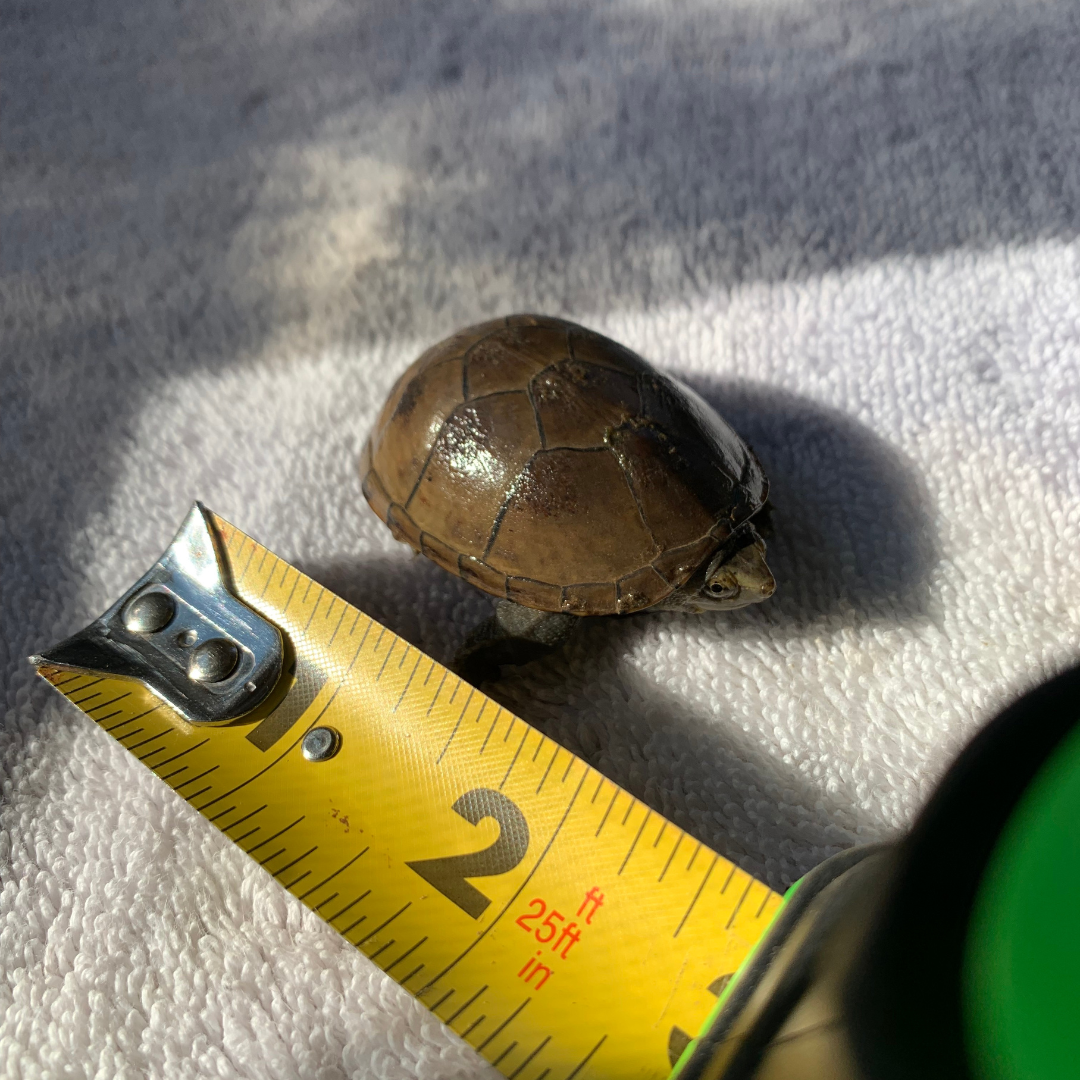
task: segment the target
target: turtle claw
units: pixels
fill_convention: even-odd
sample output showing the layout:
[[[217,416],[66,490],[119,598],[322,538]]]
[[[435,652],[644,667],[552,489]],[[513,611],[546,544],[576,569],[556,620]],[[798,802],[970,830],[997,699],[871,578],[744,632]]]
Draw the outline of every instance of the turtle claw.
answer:
[[[502,665],[520,665],[550,654],[568,641],[579,621],[578,616],[536,610],[505,600],[498,600],[495,607],[495,613],[472,631],[456,654],[452,667],[459,676],[474,685],[500,678]]]

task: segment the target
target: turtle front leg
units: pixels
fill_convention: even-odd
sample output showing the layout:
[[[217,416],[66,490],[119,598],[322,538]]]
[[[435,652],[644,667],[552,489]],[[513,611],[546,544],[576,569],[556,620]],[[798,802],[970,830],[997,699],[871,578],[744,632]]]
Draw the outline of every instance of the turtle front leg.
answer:
[[[455,656],[453,667],[460,676],[476,686],[485,680],[498,678],[502,664],[519,665],[549,654],[568,641],[579,621],[578,616],[536,610],[505,600],[497,600],[493,617],[480,624],[472,631]]]

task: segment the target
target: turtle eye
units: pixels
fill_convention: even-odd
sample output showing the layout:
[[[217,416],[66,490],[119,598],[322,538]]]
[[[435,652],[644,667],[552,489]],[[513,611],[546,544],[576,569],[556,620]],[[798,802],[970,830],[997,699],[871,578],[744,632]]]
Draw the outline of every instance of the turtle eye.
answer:
[[[735,597],[740,590],[737,586],[726,586],[719,582],[710,582],[707,586],[707,592],[711,598],[723,600]]]

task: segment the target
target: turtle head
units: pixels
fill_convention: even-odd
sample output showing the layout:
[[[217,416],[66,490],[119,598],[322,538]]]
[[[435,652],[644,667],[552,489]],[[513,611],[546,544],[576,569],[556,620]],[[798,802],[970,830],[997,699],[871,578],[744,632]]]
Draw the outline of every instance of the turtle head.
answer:
[[[694,575],[663,604],[663,608],[703,613],[709,611],[733,610],[764,601],[775,592],[775,580],[765,560],[766,545],[752,524],[746,521],[729,539]]]
[[[677,610],[698,613],[736,609],[764,601],[775,592],[775,580],[765,560],[766,545],[751,523],[745,523],[709,561],[701,566],[687,582],[656,607],[663,610]]]
[[[740,532],[740,540],[745,540],[733,550],[728,545],[716,555],[708,566],[696,599],[702,610],[729,610],[743,607],[769,599],[775,590],[775,580],[765,560],[766,545],[753,527],[749,526],[745,533]]]

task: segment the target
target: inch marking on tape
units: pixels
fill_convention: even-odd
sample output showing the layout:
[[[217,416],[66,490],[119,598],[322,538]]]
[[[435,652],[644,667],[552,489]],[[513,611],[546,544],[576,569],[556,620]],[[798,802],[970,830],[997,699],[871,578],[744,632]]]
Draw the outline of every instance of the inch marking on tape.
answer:
[[[780,897],[420,651],[286,563],[224,520],[208,514],[234,594],[281,631],[287,653],[281,687],[250,715],[224,727],[190,724],[137,680],[80,671],[38,659],[41,674],[294,894],[466,1040],[510,1080],[571,1080],[588,1077],[663,1078],[777,910]],[[330,729],[337,749],[321,760],[304,757],[304,737],[315,728]]]

